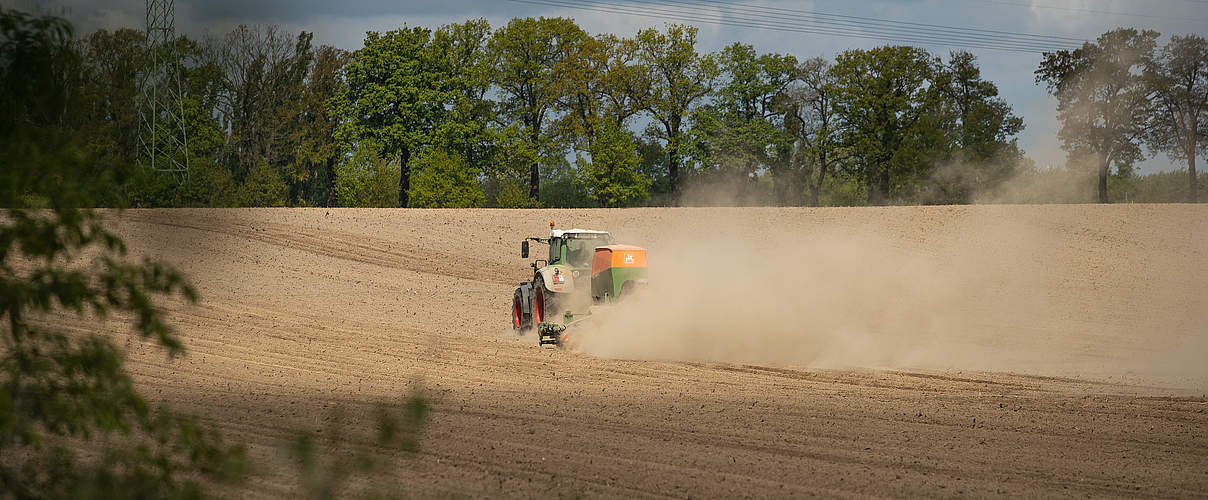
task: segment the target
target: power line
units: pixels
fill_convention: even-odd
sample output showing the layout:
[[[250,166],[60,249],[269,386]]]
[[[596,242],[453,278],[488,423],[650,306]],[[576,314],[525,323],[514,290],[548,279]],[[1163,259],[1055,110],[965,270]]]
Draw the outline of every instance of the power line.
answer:
[[[698,10],[689,12],[646,6],[640,8],[595,0],[590,0],[579,3],[570,3],[565,0],[512,0],[527,3],[657,18],[675,21],[691,21],[722,25],[766,29],[793,32],[830,35],[917,44],[926,44],[1034,53],[1071,48],[1069,41],[1062,44],[1039,44],[1029,40],[1017,40],[987,39],[983,35],[971,36],[967,34],[954,35],[915,28],[901,28],[887,30],[882,27],[866,24],[848,25],[860,31],[854,32],[846,26],[838,26],[832,21],[796,24],[779,21],[768,21],[763,17],[752,18],[728,13],[730,20],[717,14],[702,13]],[[737,11],[749,15],[750,11]]]
[[[977,0],[985,3],[1033,8],[1085,13],[1126,17],[1144,18],[1185,22],[1201,22],[1208,21],[1208,19],[1199,18],[1175,17],[1143,14],[1118,12],[1094,9],[1074,7],[1068,7],[1048,5],[1040,5],[1002,0]],[[1208,2],[1196,2],[1199,3],[1208,3]],[[1193,0],[1183,0],[1186,1],[1195,1]]]
[[[586,1],[579,4],[569,3],[563,0],[512,0],[526,3],[597,11],[615,14],[624,14],[665,19],[676,21],[691,21],[722,25],[765,29],[814,34],[820,34],[917,44],[931,44],[1000,50],[1022,51],[1031,53],[1057,49],[1048,45],[1024,44],[1016,42],[1006,43],[981,39],[973,39],[961,36],[956,37],[918,32],[898,33],[872,30],[867,26],[858,27],[861,32],[857,33],[845,28],[815,23],[805,25],[763,20],[731,15],[734,20],[714,15],[647,7],[640,9],[599,1]]]
[[[738,2],[723,0],[697,0],[702,3],[710,3],[752,9],[760,9],[774,12],[798,14],[823,18],[846,19],[871,22],[884,25],[897,25],[921,28],[949,30],[960,32],[976,33],[996,36],[1005,35],[1012,37],[1024,37],[1057,42],[1063,41],[1081,43],[1085,38],[1054,35],[1045,35],[974,28],[956,27],[925,23],[892,20],[805,10],[739,4]]]
[[[575,3],[568,0],[509,0],[514,2],[661,19],[677,22],[692,22],[810,34],[817,34],[903,43],[1033,53],[1072,48],[1073,42],[1047,43],[1039,40],[990,38],[980,33],[961,33],[962,28],[948,27],[949,32],[938,32],[920,27],[899,26],[891,29],[868,22],[846,21],[846,25],[835,20],[813,20],[802,23],[768,20],[769,15],[739,8],[732,12],[725,13],[728,17],[698,10],[688,11],[681,9],[623,5],[595,0],[586,0]]]
[[[1080,44],[1083,40],[1072,38],[956,27],[880,19],[782,8],[743,6],[719,0],[699,0],[708,3],[724,5],[728,12],[757,16],[761,18],[783,19],[787,14],[810,25],[841,29],[854,28],[881,36],[921,37],[925,40],[942,43],[987,43],[999,46],[1035,51],[1052,50],[1052,46],[1067,48],[1076,43]],[[700,5],[696,2],[686,2],[682,0],[661,0],[665,3]]]

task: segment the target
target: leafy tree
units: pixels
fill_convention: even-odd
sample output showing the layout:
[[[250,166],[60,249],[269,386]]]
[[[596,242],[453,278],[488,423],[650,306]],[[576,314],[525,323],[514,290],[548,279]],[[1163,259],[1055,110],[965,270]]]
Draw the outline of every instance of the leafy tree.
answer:
[[[529,196],[523,184],[509,179],[505,179],[500,182],[500,186],[498,192],[495,197],[497,208],[535,208],[539,207],[538,202]]]
[[[236,194],[236,205],[247,207],[282,207],[287,204],[289,187],[274,168],[265,163],[260,163],[250,172]]]
[[[630,133],[613,122],[606,121],[598,128],[596,140],[590,146],[591,161],[587,162],[582,157],[578,158],[579,174],[575,181],[586,191],[588,197],[600,207],[610,207],[625,206],[646,197],[652,181],[638,170],[640,159]]]
[[[1196,158],[1198,152],[1208,150],[1208,41],[1197,35],[1180,36],[1176,35],[1165,45],[1147,65],[1145,75],[1149,93],[1155,96],[1154,102],[1156,106],[1147,138],[1150,145],[1155,149],[1167,152],[1173,158],[1186,160],[1188,177],[1187,201],[1196,204],[1198,197]]]
[[[600,114],[619,126],[625,125],[628,120],[640,112],[649,93],[650,75],[645,73],[645,67],[638,63],[638,45],[635,39],[619,38],[610,34],[601,34],[594,38],[604,46],[605,61],[604,70],[599,76],[598,94],[603,102]]]
[[[351,156],[337,165],[337,181],[336,185],[337,201],[341,207],[397,207],[398,200],[396,191],[401,173],[397,163],[388,161],[379,152],[377,145],[368,140],[357,145]]]
[[[997,85],[982,78],[975,57],[968,52],[958,51],[951,54],[949,62],[942,66],[937,76],[936,86],[943,96],[937,112],[944,114],[942,125],[928,124],[929,129],[945,131],[945,148],[951,150],[946,161],[947,165],[939,175],[931,177],[928,187],[933,190],[930,201],[946,203],[968,203],[975,192],[985,192],[1011,177],[1015,167],[1023,157],[1014,137],[1024,128],[1022,119],[1014,115],[1010,106],[998,96]]]
[[[789,88],[788,97],[784,105],[784,127],[799,141],[797,165],[792,165],[808,186],[809,194],[808,202],[810,206],[819,206],[821,190],[831,170],[843,159],[842,148],[839,131],[842,126],[834,112],[835,78],[829,62],[819,57],[801,62],[796,69],[797,83]]]
[[[678,198],[680,191],[680,166],[686,121],[695,105],[709,93],[718,74],[717,64],[712,57],[699,54],[695,47],[698,28],[675,24],[667,26],[665,34],[653,29],[646,29],[638,32],[636,39],[639,72],[649,76],[649,87],[641,106],[662,126],[659,130],[660,137],[666,144],[668,179],[673,198]]]
[[[936,103],[937,95],[933,85],[936,72],[936,63],[930,54],[919,48],[899,46],[885,46],[868,50],[854,49],[839,54],[833,69],[837,91],[834,97],[835,113],[843,124],[844,143],[851,147],[857,172],[867,185],[868,203],[876,205],[887,204],[894,189],[894,177],[909,177],[919,168],[917,145],[913,141],[919,130],[915,128]]]
[[[547,158],[544,164],[540,197],[540,206],[556,208],[583,208],[593,206],[592,201],[580,183],[576,182],[579,173],[574,164],[563,157]]]
[[[584,38],[576,50],[560,62],[554,71],[558,76],[554,83],[560,109],[565,112],[560,123],[563,132],[571,137],[573,146],[580,151],[589,151],[597,133],[597,129],[602,121],[609,121],[618,126],[622,126],[640,110],[641,100],[645,95],[648,78],[641,73],[641,68],[635,63],[636,53],[636,43],[630,39],[621,39],[611,34],[602,34],[592,38]]]
[[[657,138],[657,133],[649,129],[657,125],[649,124],[646,132],[635,138],[635,144],[639,158],[639,163],[637,169],[639,173],[651,180],[651,185],[649,191],[650,197],[644,202],[656,205],[665,205],[670,203],[668,198],[671,192],[666,164],[666,155],[664,149]]]
[[[429,149],[416,160],[417,172],[411,188],[410,198],[412,206],[424,208],[471,208],[483,206],[485,199],[479,184],[475,170],[471,168],[464,158],[438,149]]]
[[[529,197],[538,201],[540,194],[540,166],[542,159],[557,155],[548,153],[560,149],[553,146],[548,121],[555,108],[558,95],[554,68],[581,48],[587,36],[572,20],[564,18],[531,18],[515,18],[494,33],[488,45],[495,60],[495,83],[502,93],[501,110],[504,116],[520,122],[524,133],[523,139],[529,142],[528,148],[539,153],[529,165]]]
[[[199,497],[202,481],[237,479],[244,473],[243,448],[224,444],[216,432],[165,408],[154,409],[138,394],[123,365],[123,351],[110,335],[85,328],[67,332],[39,321],[49,316],[76,318],[85,325],[113,314],[131,318],[136,337],[163,347],[171,358],[184,350],[156,303],[158,297],[176,296],[195,302],[197,294],[173,268],[154,261],[130,262],[121,239],[104,229],[99,215],[75,207],[92,205],[97,198],[86,188],[97,179],[88,177],[98,166],[88,147],[72,129],[75,98],[80,97],[78,54],[73,51],[70,26],[63,20],[0,9],[0,103],[7,119],[0,123],[0,163],[4,164],[0,204],[7,208],[0,226],[0,370],[0,491],[15,498],[148,497],[160,498]],[[30,206],[31,196],[50,210],[30,211],[15,207]]]
[[[445,105],[448,114],[434,132],[433,147],[444,149],[464,159],[472,169],[485,174],[495,168],[499,132],[491,127],[497,120],[496,106],[489,94],[492,87],[493,61],[487,45],[492,34],[490,26],[485,19],[476,19],[462,23],[442,26],[433,33],[432,50],[448,78],[449,100]]]
[[[941,75],[940,89],[956,112],[958,121],[957,125],[956,144],[973,158],[987,160],[1002,154],[1004,150],[1013,150],[1014,141],[1010,138],[1023,130],[1023,122],[1021,118],[1014,116],[1010,106],[998,96],[997,86],[992,82],[982,79],[975,55],[964,51],[956,51],[951,54],[949,62],[944,66]]]
[[[1049,91],[1058,99],[1058,118],[1062,124],[1059,136],[1065,150],[1072,156],[1088,155],[1093,158],[1098,174],[1098,199],[1100,203],[1108,203],[1108,170],[1113,164],[1120,172],[1130,172],[1132,165],[1144,156],[1140,144],[1151,112],[1148,93],[1141,73],[1152,56],[1158,32],[1121,28],[1103,34],[1094,42],[1085,42],[1082,48],[1046,53],[1036,73],[1036,83],[1045,82]]]
[[[556,125],[560,133],[568,137],[573,148],[579,151],[588,151],[596,137],[597,123],[603,119],[603,105],[602,88],[604,84],[604,75],[609,71],[610,55],[609,37],[604,36],[593,38],[585,37],[553,70],[555,77],[552,82],[557,108],[565,113]]]
[[[336,165],[344,152],[345,144],[338,140],[337,134],[339,128],[340,112],[328,103],[346,91],[341,71],[349,58],[348,52],[324,45],[315,52],[314,62],[303,88],[294,136],[291,142],[295,144],[294,161],[297,165],[293,170],[299,173],[298,177],[315,180],[308,200],[316,205],[333,206],[336,200]]]
[[[364,47],[356,51],[346,68],[347,90],[333,105],[344,112],[343,137],[352,142],[371,141],[379,146],[380,152],[390,158],[397,158],[400,172],[397,194],[397,206],[409,206],[408,194],[410,190],[411,158],[432,141],[432,132],[445,117],[444,104],[449,101],[448,81],[450,77],[438,63],[434,51],[430,50],[431,33],[427,28],[413,27],[384,33],[368,32]]]
[[[572,138],[570,142],[576,151],[576,173],[554,177],[559,184],[556,189],[544,190],[543,200],[551,201],[556,206],[576,206],[588,200],[601,207],[623,205],[645,196],[650,182],[635,171],[638,159],[632,135],[625,127],[626,121],[639,111],[639,100],[643,81],[633,64],[635,45],[631,40],[622,40],[612,35],[605,34],[592,38],[584,38],[574,52],[560,62],[554,71],[558,75],[554,83],[559,107],[565,113],[557,125],[561,132]],[[564,196],[555,202],[548,194],[555,191]]]
[[[698,108],[693,120],[701,156],[715,171],[728,178],[741,194],[761,172],[770,170],[781,193],[781,202],[796,202],[804,187],[795,181],[790,171],[793,137],[782,126],[783,112],[788,86],[795,78],[796,59],[790,55],[757,54],[752,46],[736,43],[723,49],[716,57],[721,70],[722,81],[712,95],[712,103]]]

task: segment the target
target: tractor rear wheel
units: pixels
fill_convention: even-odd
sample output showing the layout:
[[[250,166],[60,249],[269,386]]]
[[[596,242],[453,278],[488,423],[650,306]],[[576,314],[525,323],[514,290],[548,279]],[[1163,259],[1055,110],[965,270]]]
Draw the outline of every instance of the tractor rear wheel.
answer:
[[[547,293],[543,280],[539,279],[535,281],[533,301],[533,327],[537,327],[546,320]]]
[[[523,305],[523,296],[521,290],[515,290],[513,301],[512,322],[515,333],[523,333],[532,327],[530,316],[525,314]]]

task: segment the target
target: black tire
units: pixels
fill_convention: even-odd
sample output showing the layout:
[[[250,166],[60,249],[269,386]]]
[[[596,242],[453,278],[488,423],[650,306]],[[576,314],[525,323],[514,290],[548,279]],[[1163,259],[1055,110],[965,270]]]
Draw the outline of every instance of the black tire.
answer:
[[[543,279],[539,277],[534,280],[532,322],[532,326],[535,328],[548,319],[551,305],[550,294],[545,287]]]
[[[532,328],[532,321],[531,314],[524,313],[523,294],[521,290],[517,289],[514,294],[513,302],[512,323],[514,330],[517,334],[522,334]]]

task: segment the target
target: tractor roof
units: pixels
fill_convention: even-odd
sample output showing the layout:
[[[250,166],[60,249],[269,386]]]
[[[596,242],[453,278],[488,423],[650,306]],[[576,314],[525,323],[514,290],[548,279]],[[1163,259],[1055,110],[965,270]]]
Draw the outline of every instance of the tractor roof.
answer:
[[[610,234],[606,231],[589,230],[587,229],[574,228],[567,230],[556,230],[558,229],[551,230],[551,237],[561,237],[566,234]]]
[[[594,249],[597,251],[603,250],[612,251],[644,251],[646,250],[642,247],[632,245],[618,244],[599,246]]]

